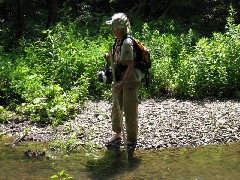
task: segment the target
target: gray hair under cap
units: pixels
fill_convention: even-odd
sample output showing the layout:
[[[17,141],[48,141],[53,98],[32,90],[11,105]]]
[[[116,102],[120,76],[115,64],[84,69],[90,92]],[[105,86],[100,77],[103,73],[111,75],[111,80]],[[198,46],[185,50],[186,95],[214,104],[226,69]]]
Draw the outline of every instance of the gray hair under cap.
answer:
[[[130,23],[127,17],[124,13],[117,13],[113,15],[111,19],[112,20],[106,21],[106,24],[111,25],[111,26],[120,30],[121,29],[126,29],[126,28],[128,29],[130,25]]]

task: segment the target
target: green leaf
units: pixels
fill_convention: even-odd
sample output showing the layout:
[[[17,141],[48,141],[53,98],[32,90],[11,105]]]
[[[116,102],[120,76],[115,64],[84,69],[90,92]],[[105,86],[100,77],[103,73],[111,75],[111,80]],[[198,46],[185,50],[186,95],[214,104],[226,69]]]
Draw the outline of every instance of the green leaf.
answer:
[[[61,176],[63,176],[65,172],[65,170],[63,170],[58,174]]]
[[[5,110],[1,105],[0,108],[0,114],[2,114]]]
[[[58,175],[53,175],[49,178],[54,179],[58,178]]]

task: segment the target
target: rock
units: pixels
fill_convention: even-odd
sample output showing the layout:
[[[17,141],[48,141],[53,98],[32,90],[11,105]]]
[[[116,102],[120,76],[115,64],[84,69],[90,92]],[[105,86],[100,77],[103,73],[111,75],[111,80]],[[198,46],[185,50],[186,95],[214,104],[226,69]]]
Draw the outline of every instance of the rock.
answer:
[[[25,155],[28,157],[32,157],[45,156],[45,151],[33,150],[27,150],[26,152],[25,150]]]
[[[220,144],[229,142],[240,141],[240,102],[232,100],[207,100],[197,101],[170,99],[161,98],[163,99],[150,99],[143,101],[139,105],[139,132],[137,149],[160,149],[172,147],[195,146],[213,144]],[[15,136],[21,134],[28,126],[32,126],[31,131],[24,140],[45,141],[50,141],[56,139],[58,136],[62,139],[67,139],[75,134],[76,139],[84,143],[91,140],[91,142],[98,144],[98,147],[105,147],[104,144],[113,134],[111,127],[111,103],[104,101],[100,101],[96,102],[88,101],[85,106],[85,108],[81,110],[78,116],[70,121],[66,122],[62,125],[54,128],[50,126],[44,126],[40,127],[27,121],[16,124],[18,123],[11,122],[7,124],[1,124],[0,128],[0,132],[5,132],[9,135]]]

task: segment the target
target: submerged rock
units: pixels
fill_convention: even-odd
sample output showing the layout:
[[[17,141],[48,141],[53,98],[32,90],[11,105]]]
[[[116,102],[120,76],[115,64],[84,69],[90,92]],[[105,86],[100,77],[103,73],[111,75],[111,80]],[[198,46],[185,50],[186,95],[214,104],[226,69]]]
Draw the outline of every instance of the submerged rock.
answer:
[[[45,156],[46,152],[45,154],[45,151],[33,150],[27,150],[26,152],[25,150],[25,155],[28,157],[32,157]]]

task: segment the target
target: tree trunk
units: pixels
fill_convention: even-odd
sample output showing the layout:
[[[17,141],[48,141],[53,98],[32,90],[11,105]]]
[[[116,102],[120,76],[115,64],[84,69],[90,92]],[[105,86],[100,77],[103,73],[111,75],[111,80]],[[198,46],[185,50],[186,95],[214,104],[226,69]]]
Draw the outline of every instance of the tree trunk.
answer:
[[[149,6],[153,8],[152,9],[150,12],[149,11],[148,18],[157,18],[163,16],[164,16],[164,15],[168,10],[173,0],[164,0],[158,1],[154,0],[149,2]]]
[[[57,17],[57,13],[58,5],[59,0],[49,0],[48,8],[49,6],[48,14],[48,18],[46,26],[47,29],[51,26],[56,24]]]
[[[173,0],[143,0],[142,2],[141,0],[133,10],[133,11],[137,11],[136,12],[140,17],[145,18],[157,18],[163,16],[169,8]]]
[[[24,10],[25,0],[17,0],[16,3],[16,10],[17,14],[16,12],[17,18],[15,32],[15,36],[18,40],[23,34],[24,28]]]

